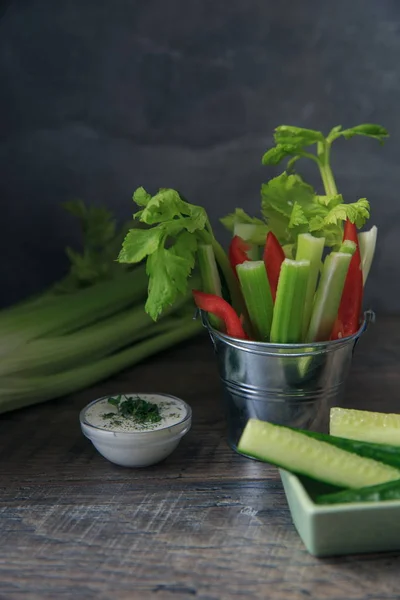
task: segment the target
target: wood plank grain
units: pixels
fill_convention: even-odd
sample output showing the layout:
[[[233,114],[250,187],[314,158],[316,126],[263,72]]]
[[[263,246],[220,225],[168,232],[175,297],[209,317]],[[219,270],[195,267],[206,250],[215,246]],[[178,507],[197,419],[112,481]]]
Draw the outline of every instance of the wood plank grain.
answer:
[[[398,600],[400,553],[317,559],[307,553],[293,526],[276,468],[236,455],[227,445],[219,379],[209,339],[200,338],[167,352],[93,388],[60,400],[0,416],[0,599],[52,599],[56,598],[139,599],[197,598],[203,600],[268,598],[279,600],[300,600],[308,597],[323,600]],[[187,400],[193,409],[193,428],[166,462],[147,469],[122,469],[101,458],[80,432],[78,417],[80,409],[93,398],[116,392],[156,391],[174,394]],[[347,406],[399,412],[400,358],[400,318],[382,318],[358,344],[343,404]]]
[[[45,490],[24,490],[22,497],[16,497],[11,507],[0,512],[0,524],[3,534],[0,555],[0,591],[13,594],[19,590],[44,598],[49,593],[56,597],[67,592],[78,598],[111,598],[117,589],[119,597],[129,597],[155,597],[240,598],[267,597],[297,600],[304,597],[361,599],[394,598],[398,588],[398,559],[387,555],[318,560],[307,554],[291,525],[280,484],[276,482],[267,486],[265,482],[225,482],[221,484],[191,484],[173,481],[161,489],[158,483],[140,485],[136,482],[119,484],[50,486]]]

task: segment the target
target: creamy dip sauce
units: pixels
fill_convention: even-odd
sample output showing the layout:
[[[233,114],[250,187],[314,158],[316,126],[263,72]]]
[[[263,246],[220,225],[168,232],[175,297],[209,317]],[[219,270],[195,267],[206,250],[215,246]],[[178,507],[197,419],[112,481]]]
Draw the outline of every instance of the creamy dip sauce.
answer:
[[[84,417],[86,422],[95,427],[109,431],[122,433],[127,432],[137,432],[154,431],[171,427],[182,421],[186,417],[187,413],[185,405],[176,399],[165,396],[161,396],[149,394],[131,395],[128,394],[121,397],[121,402],[130,398],[138,398],[157,405],[159,410],[161,420],[157,422],[137,422],[133,417],[121,416],[118,412],[117,407],[109,403],[107,398],[100,400],[89,407],[85,413]]]

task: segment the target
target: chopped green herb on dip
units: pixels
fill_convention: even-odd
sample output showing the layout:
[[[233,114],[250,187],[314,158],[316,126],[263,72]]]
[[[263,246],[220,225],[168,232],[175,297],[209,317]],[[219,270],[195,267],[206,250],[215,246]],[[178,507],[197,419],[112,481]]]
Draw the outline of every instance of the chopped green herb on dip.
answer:
[[[86,413],[85,420],[96,427],[108,430],[122,432],[155,430],[170,427],[183,420],[186,415],[186,408],[181,402],[169,397],[145,394],[141,396],[134,396],[120,395],[116,397],[105,398],[91,406]]]
[[[118,415],[125,418],[129,418],[135,421],[139,424],[152,423],[157,423],[161,421],[159,406],[155,403],[150,402],[140,397],[126,397],[126,395],[124,400],[121,395],[115,398],[108,398],[108,403],[116,407],[118,412]],[[115,418],[115,413],[104,413],[103,418]]]

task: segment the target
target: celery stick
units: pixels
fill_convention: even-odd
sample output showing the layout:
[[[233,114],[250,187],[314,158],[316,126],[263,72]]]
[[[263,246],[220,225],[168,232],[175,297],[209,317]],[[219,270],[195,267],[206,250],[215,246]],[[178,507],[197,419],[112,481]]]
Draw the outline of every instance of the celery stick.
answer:
[[[365,286],[365,284],[369,274],[375,251],[378,230],[376,226],[374,226],[368,231],[359,233],[358,235],[359,245],[361,257],[363,276],[363,282]]]
[[[274,310],[271,329],[271,334],[270,338],[272,343],[298,343],[302,341],[302,328],[304,313],[304,308],[307,290],[307,285],[310,269],[310,260],[295,261],[290,259],[285,259],[282,264],[278,284]]]
[[[118,372],[135,364],[154,354],[166,349],[200,333],[202,329],[201,322],[185,317],[177,321],[173,319],[171,329],[163,333],[154,336],[115,354],[110,355],[100,360],[78,368],[51,375],[39,377],[3,377],[0,381],[0,413],[16,409],[66,395],[94,384],[113,375]],[[153,325],[155,334],[157,330],[157,324]]]
[[[134,308],[130,308],[90,326],[73,333],[61,336],[48,337],[32,340],[4,357],[0,362],[0,376],[8,376],[17,372],[22,376],[48,374],[78,366],[88,362],[92,362],[146,336],[153,321],[146,313],[142,304]],[[171,319],[163,318],[179,309],[183,305],[191,303],[191,294],[178,300],[173,306],[166,310],[163,316],[158,323],[157,332],[161,333],[164,329],[166,324],[170,327]]]
[[[0,313],[0,356],[7,354],[29,340],[51,334],[62,334],[72,332],[117,312],[138,301],[142,301],[146,297],[148,281],[144,267],[139,267],[132,272],[103,283],[99,283],[81,291],[68,295],[59,296],[55,299],[22,312],[18,310],[7,309],[4,318]]]
[[[285,256],[285,258],[294,259],[294,248],[295,244],[287,244],[282,246],[283,251]]]
[[[296,256],[296,260],[310,260],[310,271],[307,284],[307,290],[306,294],[302,329],[302,337],[304,340],[309,326],[312,311],[315,292],[316,290],[320,267],[325,241],[324,237],[318,238],[307,233],[305,234],[299,234],[298,239]]]
[[[244,298],[253,330],[258,340],[265,341],[269,340],[273,310],[273,302],[264,262],[262,261],[247,261],[236,268]]]
[[[248,243],[249,247],[247,254],[250,260],[257,260],[260,258],[259,253],[259,249],[256,243],[253,242],[252,237],[257,234],[257,229],[258,225],[254,224],[242,223],[237,223],[234,225],[233,234],[234,236],[238,236],[246,242]],[[263,240],[260,245],[265,245],[266,233],[261,239]]]
[[[233,235],[237,235],[243,239],[243,240],[252,244],[255,246],[264,246],[265,244],[267,235],[269,230],[267,225],[260,224],[240,223],[235,223],[233,231]]]
[[[129,272],[123,271],[111,279],[76,291],[70,294],[55,294],[47,291],[41,296],[36,296],[21,303],[4,309],[0,311],[0,336],[20,324],[20,318],[27,318],[28,322],[32,314],[40,316],[45,315],[46,323],[35,323],[36,327],[41,330],[44,328],[48,330],[55,326],[59,329],[69,327],[70,323],[74,324],[74,317],[83,317],[83,324],[86,324],[87,313],[92,313],[92,322],[96,319],[98,309],[102,316],[104,309],[106,314],[113,314],[118,307],[123,307],[139,299],[145,298],[148,284],[148,280],[144,265],[140,265]],[[105,310],[108,301],[110,306]],[[115,310],[111,306],[115,302]]]
[[[206,235],[212,246],[216,261],[221,271],[227,287],[229,291],[231,304],[238,315],[243,314],[246,309],[238,280],[232,268],[228,257],[220,243],[214,237],[209,234]]]
[[[202,285],[202,290],[206,293],[213,294],[222,297],[221,281],[220,278],[213,248],[211,244],[203,244],[198,246],[197,256],[199,269]],[[223,322],[217,317],[211,313],[207,315],[212,327],[219,330],[223,330]]]
[[[213,294],[222,297],[221,284],[220,278],[212,245],[198,245],[198,265],[202,282],[202,290],[207,293]]]
[[[337,315],[345,281],[352,256],[348,253],[338,252],[332,252],[326,257],[315,299],[309,329],[306,337],[306,341],[325,341],[329,340]]]
[[[349,240],[345,240],[341,245],[338,252],[345,253],[352,255],[355,253],[357,247],[355,243],[353,241]]]

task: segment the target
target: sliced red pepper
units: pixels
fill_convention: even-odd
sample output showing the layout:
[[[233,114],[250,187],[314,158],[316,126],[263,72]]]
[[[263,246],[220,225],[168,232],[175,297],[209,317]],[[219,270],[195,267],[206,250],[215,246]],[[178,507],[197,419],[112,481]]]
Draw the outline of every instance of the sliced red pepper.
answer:
[[[362,265],[356,225],[348,220],[346,220],[344,230],[343,241],[349,240],[357,244],[356,251],[352,257],[345,283],[339,308],[338,316],[330,339],[336,339],[346,337],[355,334],[359,328],[362,309],[363,293],[363,284]]]
[[[239,317],[231,305],[222,298],[213,294],[209,294],[197,290],[193,290],[193,294],[194,300],[198,308],[206,312],[212,313],[224,322],[227,335],[237,338],[244,339],[248,339],[245,333]]]
[[[247,243],[240,237],[236,235],[233,237],[229,247],[229,257],[230,263],[236,275],[236,266],[245,262],[249,260],[247,253],[252,247]]]
[[[271,231],[268,232],[264,250],[263,257],[271,290],[273,300],[275,303],[276,292],[282,263],[285,258],[284,252],[276,236]]]

